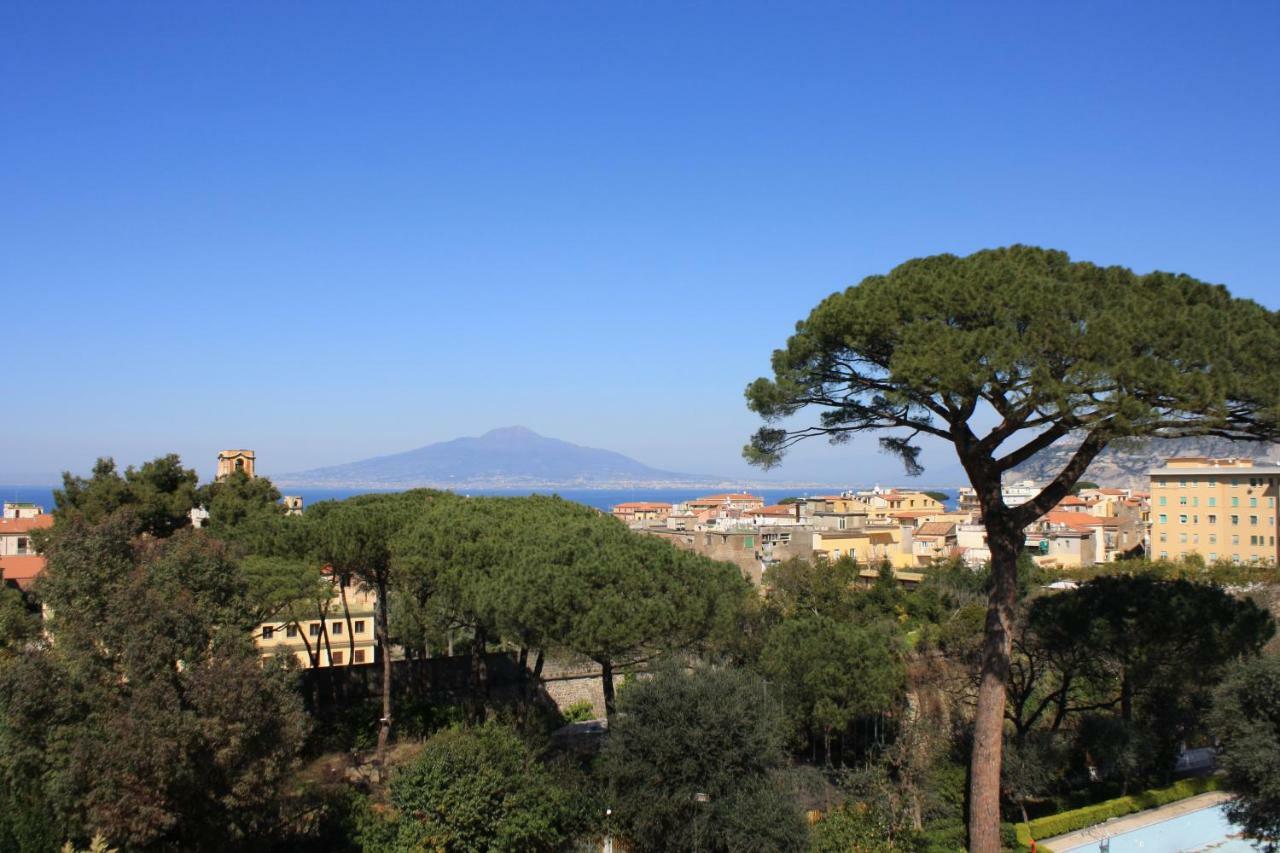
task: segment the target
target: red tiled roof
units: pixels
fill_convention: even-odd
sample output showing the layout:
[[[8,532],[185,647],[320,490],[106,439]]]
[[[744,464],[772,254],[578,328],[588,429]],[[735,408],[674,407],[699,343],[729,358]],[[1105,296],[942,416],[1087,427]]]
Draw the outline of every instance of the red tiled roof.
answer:
[[[43,556],[30,555],[26,556],[0,556],[0,575],[6,583],[13,582],[23,589],[27,588],[35,578],[39,576],[45,569],[46,561]]]
[[[744,513],[747,515],[788,517],[795,515],[795,509],[794,505],[770,505],[754,510],[749,510]]]
[[[955,523],[935,521],[922,524],[915,532],[915,536],[945,536],[950,534],[954,529]]]
[[[1043,516],[1043,521],[1053,524],[1078,529],[1090,528],[1105,525],[1108,520],[1085,513],[1063,510],[1051,510]]]
[[[38,516],[23,518],[6,518],[0,519],[0,535],[25,533],[33,530],[50,528],[55,521],[52,515],[43,514]]]

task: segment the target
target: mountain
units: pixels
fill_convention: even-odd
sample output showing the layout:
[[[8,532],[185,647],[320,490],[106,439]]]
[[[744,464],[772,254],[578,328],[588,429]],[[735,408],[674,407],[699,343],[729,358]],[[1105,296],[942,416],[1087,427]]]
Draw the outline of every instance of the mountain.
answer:
[[[650,487],[717,482],[716,478],[658,470],[616,452],[579,446],[535,433],[523,426],[496,429],[477,437],[458,438],[391,455],[279,476],[273,479],[281,486],[338,487],[379,487],[398,488],[420,486],[459,488],[589,487]]]
[[[1237,457],[1263,459],[1274,457],[1277,448],[1275,444],[1236,441],[1214,437],[1155,439],[1138,442],[1126,442],[1113,445],[1104,450],[1088,468],[1081,479],[1112,487],[1145,488],[1149,483],[1148,472],[1173,456]],[[1033,480],[1043,482],[1052,478],[1066,464],[1076,445],[1064,445],[1041,452],[1022,466],[1006,475],[1006,481]]]

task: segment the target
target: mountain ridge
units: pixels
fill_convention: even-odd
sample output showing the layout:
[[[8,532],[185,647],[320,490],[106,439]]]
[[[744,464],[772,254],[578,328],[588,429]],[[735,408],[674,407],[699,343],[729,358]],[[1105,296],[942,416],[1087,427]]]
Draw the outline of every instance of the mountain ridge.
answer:
[[[404,451],[331,466],[280,475],[276,479],[281,486],[385,487],[512,488],[531,486],[591,487],[624,484],[631,486],[698,484],[720,482],[723,478],[668,471],[654,468],[615,451],[582,446],[540,435],[523,425],[493,429],[479,436],[457,438]]]
[[[1148,472],[1174,456],[1235,457],[1262,460],[1273,458],[1279,445],[1263,442],[1247,442],[1214,437],[1172,438],[1119,443],[1107,448],[1090,465],[1081,479],[1109,487],[1144,489],[1149,483]],[[1043,482],[1057,475],[1079,444],[1065,444],[1043,451],[1006,475],[1005,482],[1027,480]]]

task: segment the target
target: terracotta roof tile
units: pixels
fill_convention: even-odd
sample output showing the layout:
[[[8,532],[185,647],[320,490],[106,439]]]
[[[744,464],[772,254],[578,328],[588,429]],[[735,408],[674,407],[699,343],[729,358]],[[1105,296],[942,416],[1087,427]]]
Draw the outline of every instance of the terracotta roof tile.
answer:
[[[53,515],[44,514],[33,517],[23,518],[6,518],[0,519],[0,535],[25,533],[30,531],[52,527],[54,520]]]
[[[16,583],[19,588],[26,589],[45,569],[46,561],[43,556],[30,555],[26,556],[6,556],[0,557],[0,575],[6,583],[11,582]]]

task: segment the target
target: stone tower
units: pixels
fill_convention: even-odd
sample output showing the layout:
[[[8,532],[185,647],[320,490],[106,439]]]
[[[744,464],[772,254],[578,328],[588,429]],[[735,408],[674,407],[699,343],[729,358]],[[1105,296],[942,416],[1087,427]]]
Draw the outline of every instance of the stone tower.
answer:
[[[253,450],[240,449],[222,450],[218,455],[217,479],[221,480],[237,471],[241,471],[251,478],[255,476],[254,468],[255,462],[255,454]]]

